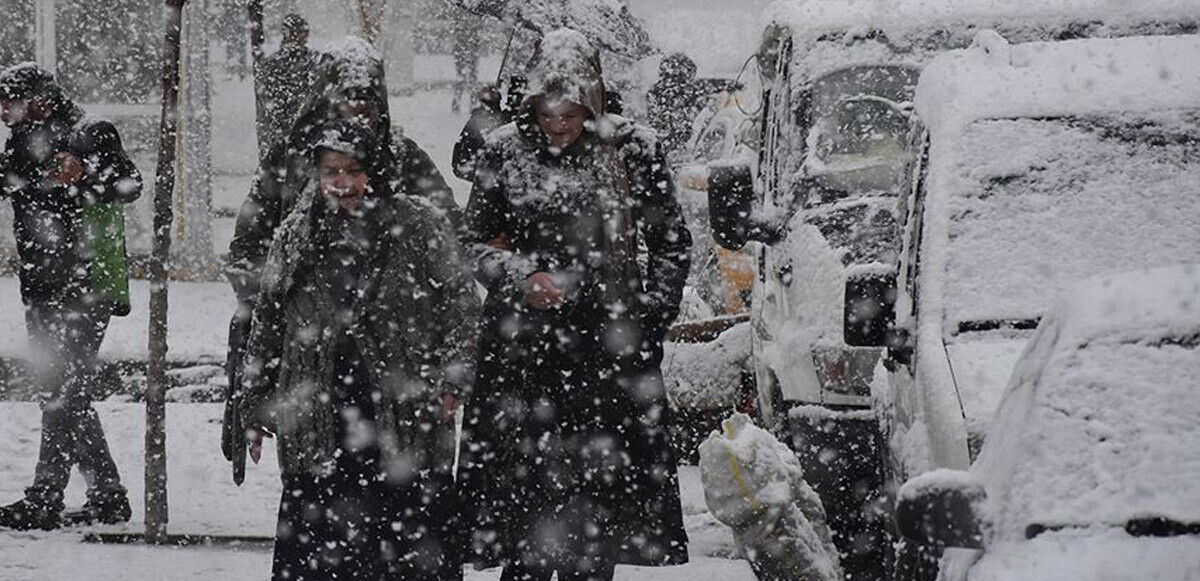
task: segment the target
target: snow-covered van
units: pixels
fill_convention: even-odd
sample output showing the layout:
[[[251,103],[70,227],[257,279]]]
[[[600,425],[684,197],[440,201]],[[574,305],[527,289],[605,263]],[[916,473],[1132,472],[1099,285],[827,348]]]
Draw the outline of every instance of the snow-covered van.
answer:
[[[940,580],[954,581],[1042,581],[1072,579],[1183,581],[1200,578],[1200,391],[1200,263],[1134,271],[1090,279],[1073,286],[1050,308],[1018,361],[977,462],[967,471],[937,469],[912,479],[901,488],[897,516],[902,532],[919,542],[958,548],[944,552]]]
[[[973,48],[941,55],[925,68],[917,88],[914,107],[922,125],[918,160],[899,201],[903,240],[897,301],[879,319],[895,318],[895,326],[874,325],[868,343],[886,347],[885,374],[878,374],[873,391],[889,442],[889,476],[895,483],[936,468],[967,469],[979,449],[1018,358],[1053,298],[1081,279],[1135,269],[1200,262],[1200,44],[1198,34],[1011,44],[993,32],[983,32]],[[1125,305],[1114,303],[1110,306],[1117,314]]]
[[[770,6],[759,59],[764,85],[761,142],[754,165],[710,164],[710,216],[716,241],[730,248],[757,246],[757,274],[752,299],[753,352],[759,421],[790,437],[814,486],[825,500],[840,547],[877,547],[847,556],[864,564],[846,566],[852,578],[878,577],[877,565],[890,557],[881,532],[889,526],[887,512],[868,510],[880,497],[885,452],[874,417],[890,410],[873,410],[871,383],[883,349],[870,338],[891,323],[872,315],[895,296],[896,265],[901,254],[902,217],[896,212],[899,195],[912,187],[910,176],[920,164],[920,131],[911,105],[920,70],[936,55],[970,46],[978,31],[992,28],[1013,42],[1195,33],[1200,26],[1200,4],[1191,0],[1149,0],[1134,2],[1095,0],[781,0]],[[852,538],[874,535],[873,541]]]

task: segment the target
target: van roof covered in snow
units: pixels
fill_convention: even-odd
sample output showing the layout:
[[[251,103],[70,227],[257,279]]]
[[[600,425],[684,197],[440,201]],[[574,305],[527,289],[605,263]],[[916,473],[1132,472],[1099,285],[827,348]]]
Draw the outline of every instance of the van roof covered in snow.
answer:
[[[1115,112],[1140,112],[1200,106],[1200,36],[1193,35],[1042,42],[1011,45],[991,31],[983,31],[971,48],[942,54],[927,65],[917,86],[915,109],[928,128],[936,134],[982,118],[1045,117],[1101,114]]]
[[[922,34],[935,30],[949,30],[1011,27],[1018,21],[1024,25],[1048,28],[1074,23],[1099,24],[1109,27],[1125,28],[1153,22],[1176,22],[1196,24],[1200,19],[1200,4],[1192,0],[1002,0],[777,0],[763,12],[767,22],[788,27],[796,34],[807,38],[829,33],[878,30],[884,32],[892,42],[900,42],[903,37]]]

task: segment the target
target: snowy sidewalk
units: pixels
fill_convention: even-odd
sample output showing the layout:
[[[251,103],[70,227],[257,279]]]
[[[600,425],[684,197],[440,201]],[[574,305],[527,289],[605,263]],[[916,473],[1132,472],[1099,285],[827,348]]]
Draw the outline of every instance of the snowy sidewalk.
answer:
[[[168,404],[167,417],[169,532],[267,537],[273,534],[280,485],[273,445],[265,447],[262,463],[249,466],[246,482],[240,489],[232,483],[229,467],[219,452],[220,404]],[[234,581],[269,579],[271,554],[263,547],[220,547],[158,548],[135,545],[101,545],[82,542],[83,529],[48,532],[0,532],[0,581],[113,581],[211,579]],[[697,467],[683,467],[680,474],[686,524],[691,541],[691,564],[664,568],[618,568],[617,579],[657,581],[750,581],[754,578],[746,562],[728,557],[733,554],[731,533],[706,510]],[[87,531],[142,532],[144,407],[134,403],[101,403],[97,406],[134,509],[134,522],[119,526],[95,527]],[[33,473],[38,447],[40,414],[32,403],[0,403],[0,504],[19,498]],[[67,506],[82,504],[84,487],[77,473],[67,491]],[[491,581],[499,578],[498,571],[467,572],[468,581]]]
[[[225,282],[202,283],[171,282],[169,286],[168,338],[169,344],[168,360],[175,362],[200,362],[219,363],[224,362],[229,321],[236,308],[236,300],[230,286]],[[131,285],[132,311],[129,316],[112,318],[101,349],[101,358],[110,361],[144,361],[148,360],[147,339],[149,324],[149,283],[144,280],[132,280]],[[0,358],[24,357],[27,351],[26,329],[19,291],[19,283],[15,277],[1,277],[0,282],[0,303],[7,306],[0,310]]]

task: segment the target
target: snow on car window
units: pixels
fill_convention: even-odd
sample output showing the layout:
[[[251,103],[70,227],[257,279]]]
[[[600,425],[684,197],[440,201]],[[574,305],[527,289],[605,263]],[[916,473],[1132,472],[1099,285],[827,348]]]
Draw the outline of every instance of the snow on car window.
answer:
[[[1193,476],[1200,470],[1200,457],[1193,452],[1200,444],[1200,398],[1195,389],[1195,378],[1200,376],[1200,358],[1195,337],[1183,337],[1168,341],[1095,343],[1054,355],[1038,382],[1025,383],[1025,388],[1034,390],[1031,411],[1022,425],[1004,426],[1019,431],[1017,448],[1009,451],[1006,474],[997,513],[1001,535],[1020,539],[1031,524],[1045,527],[1110,525],[1122,526],[1134,518],[1159,517],[1184,522],[1200,522],[1200,481]]]
[[[1032,319],[1042,315],[1046,300],[1081,278],[1139,268],[1200,261],[1200,231],[1195,222],[1200,213],[1200,113],[1194,110],[1135,117],[986,120],[970,125],[963,135],[951,186],[951,219],[947,273],[947,321],[953,330],[965,322]]]
[[[897,186],[910,156],[907,146],[909,125],[906,109],[914,91],[917,73],[915,67],[855,67],[826,75],[815,82],[812,91],[812,129],[808,137],[809,153],[806,163],[826,196],[840,197],[850,193],[889,191]]]

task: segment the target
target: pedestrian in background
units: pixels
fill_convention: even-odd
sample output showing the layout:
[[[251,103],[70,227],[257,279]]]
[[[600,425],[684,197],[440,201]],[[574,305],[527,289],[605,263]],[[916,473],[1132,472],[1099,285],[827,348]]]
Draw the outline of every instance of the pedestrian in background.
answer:
[[[452,19],[453,45],[453,54],[456,76],[451,106],[452,111],[457,113],[461,107],[461,103],[464,97],[470,98],[478,83],[477,74],[481,45],[482,24],[478,16],[465,10],[455,9]]]
[[[65,95],[51,73],[32,63],[24,63],[0,72],[0,105],[3,121],[13,130],[0,157],[0,198],[12,200],[21,294],[41,392],[41,440],[34,478],[23,499],[0,508],[0,526],[18,529],[53,529],[65,524],[126,522],[131,516],[130,506],[98,416],[91,404],[91,392],[97,377],[97,355],[111,316],[128,314],[129,306],[124,250],[123,205],[137,200],[143,188],[140,173],[126,154],[116,128],[107,121],[84,121],[84,112]],[[78,467],[87,484],[87,499],[82,509],[64,514],[64,493],[73,467]]]
[[[263,144],[269,147],[285,139],[303,106],[311,96],[316,77],[320,54],[308,47],[309,25],[301,15],[293,13],[284,17],[282,27],[283,36],[278,51],[263,60],[261,85],[257,96],[259,109],[263,114],[262,125],[259,129]]]

